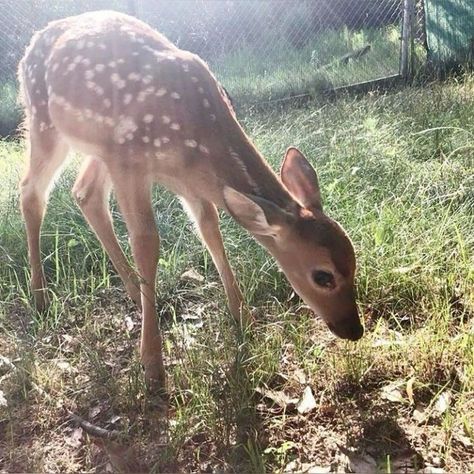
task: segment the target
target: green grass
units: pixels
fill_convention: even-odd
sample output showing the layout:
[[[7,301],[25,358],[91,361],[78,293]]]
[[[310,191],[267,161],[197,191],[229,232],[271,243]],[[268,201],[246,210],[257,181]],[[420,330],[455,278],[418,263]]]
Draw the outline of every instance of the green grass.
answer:
[[[465,472],[472,468],[474,393],[474,77],[466,76],[463,80],[361,98],[346,97],[332,103],[314,103],[308,107],[256,113],[249,110],[242,118],[246,130],[275,169],[288,145],[298,145],[318,169],[326,211],[342,223],[354,241],[358,259],[357,288],[367,334],[357,345],[337,340],[301,306],[272,259],[226,216],[221,220],[227,248],[249,304],[256,307],[258,321],[246,331],[236,328],[227,312],[217,273],[174,197],[157,188],[155,206],[162,239],[159,276],[159,311],[164,332],[171,405],[166,418],[145,390],[136,351],[140,320],[103,252],[70,197],[75,163],[65,171],[51,197],[43,231],[43,255],[53,303],[47,315],[39,315],[31,308],[25,238],[18,207],[17,183],[23,160],[23,142],[2,142],[0,151],[0,354],[11,359],[14,369],[0,364],[0,379],[7,406],[0,407],[0,466],[6,471],[87,471],[105,468],[105,456],[83,437],[74,443],[66,408],[97,424],[123,430],[142,461],[157,471],[226,469],[247,472],[280,472],[290,462],[342,467],[340,445],[374,458],[383,472],[395,472],[404,460],[413,466],[440,465],[449,471]],[[273,392],[284,391],[289,397],[300,397],[306,385],[311,385],[318,407],[306,416],[272,402]],[[183,281],[181,274],[192,266],[205,277],[205,284]],[[398,402],[385,399],[380,389],[396,381],[401,398]],[[123,223],[113,204],[120,242],[129,250]],[[440,394],[451,396],[445,411],[437,409]],[[262,397],[261,388],[273,391]],[[424,415],[417,423],[415,411]]]
[[[235,52],[211,62],[211,66],[237,103],[246,104],[284,98],[294,95],[310,93],[313,97],[333,88],[391,76],[399,73],[400,53],[400,32],[398,26],[390,26],[380,29],[366,29],[354,31],[346,28],[326,31],[301,48],[295,48],[280,39],[256,47],[244,46]],[[359,50],[368,45],[372,48],[361,58],[351,60],[346,64],[339,60],[347,54]],[[416,50],[416,54],[421,57],[421,51]]]
[[[0,137],[10,135],[14,133],[17,126],[20,121],[21,117],[19,106],[17,104],[17,93],[15,80],[9,80],[0,82]]]

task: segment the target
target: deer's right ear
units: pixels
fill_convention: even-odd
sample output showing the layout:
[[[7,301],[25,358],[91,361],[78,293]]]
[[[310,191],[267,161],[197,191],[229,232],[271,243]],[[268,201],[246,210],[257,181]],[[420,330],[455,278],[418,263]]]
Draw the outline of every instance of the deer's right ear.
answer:
[[[286,152],[280,172],[281,180],[288,190],[298,202],[308,209],[322,211],[322,206],[319,185],[317,175],[314,169],[301,152],[296,147],[290,147]]]
[[[227,209],[237,222],[250,232],[257,235],[271,236],[276,237],[280,232],[283,227],[293,221],[293,216],[266,199],[253,195],[241,193],[227,186],[224,189],[224,199]]]

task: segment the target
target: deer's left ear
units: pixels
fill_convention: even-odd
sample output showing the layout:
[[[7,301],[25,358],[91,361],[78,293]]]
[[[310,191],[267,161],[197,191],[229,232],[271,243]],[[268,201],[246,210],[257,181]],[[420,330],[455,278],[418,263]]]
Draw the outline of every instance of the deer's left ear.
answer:
[[[320,192],[317,175],[314,169],[301,152],[296,147],[290,147],[286,152],[280,172],[281,180],[295,199],[307,209],[322,211],[322,206]]]

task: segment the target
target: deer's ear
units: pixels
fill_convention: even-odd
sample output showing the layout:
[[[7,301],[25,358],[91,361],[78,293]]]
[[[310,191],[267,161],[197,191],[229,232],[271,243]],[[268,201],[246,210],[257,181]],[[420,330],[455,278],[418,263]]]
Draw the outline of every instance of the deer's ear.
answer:
[[[277,237],[284,226],[290,224],[294,219],[292,215],[266,199],[253,195],[241,193],[232,188],[226,186],[224,189],[224,198],[225,204],[228,210],[238,223],[253,234],[260,235]]]
[[[314,169],[301,152],[296,147],[290,147],[286,152],[280,172],[281,180],[295,199],[307,209],[322,211],[322,206],[319,185],[317,175]]]

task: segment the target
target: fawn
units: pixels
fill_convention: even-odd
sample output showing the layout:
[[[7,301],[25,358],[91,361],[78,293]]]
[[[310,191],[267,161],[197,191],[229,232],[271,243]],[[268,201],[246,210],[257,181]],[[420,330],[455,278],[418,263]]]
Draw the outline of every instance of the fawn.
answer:
[[[342,338],[357,340],[364,334],[355,301],[354,278],[356,264],[353,246],[341,226],[324,214],[316,173],[304,156],[294,147],[288,148],[278,177],[259,153],[239,125],[229,99],[204,62],[196,55],[179,49],[145,23],[124,14],[104,11],[87,13],[53,22],[34,36],[20,64],[19,77],[28,133],[29,167],[21,182],[21,207],[26,225],[31,271],[31,284],[37,310],[47,307],[46,282],[40,258],[40,230],[50,186],[71,147],[87,156],[72,191],[83,214],[105,249],[131,297],[142,309],[142,323],[140,353],[147,382],[163,386],[165,377],[162,355],[162,344],[155,306],[155,277],[159,254],[159,238],[151,202],[151,190],[154,183],[159,183],[179,196],[192,217],[221,277],[231,314],[238,319],[245,316],[243,297],[226,256],[218,224],[218,207],[232,215],[276,260],[296,292],[327,324],[331,331]],[[131,269],[115,235],[107,201],[112,188],[127,226],[136,270]]]

